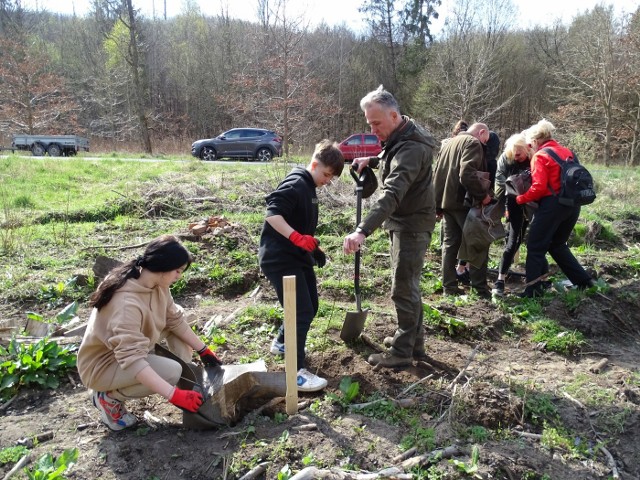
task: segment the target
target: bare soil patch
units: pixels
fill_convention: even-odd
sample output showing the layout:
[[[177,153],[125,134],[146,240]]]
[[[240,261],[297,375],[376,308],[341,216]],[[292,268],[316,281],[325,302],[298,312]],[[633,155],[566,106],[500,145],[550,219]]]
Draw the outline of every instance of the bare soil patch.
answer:
[[[33,457],[74,447],[80,450],[79,462],[65,475],[71,479],[237,479],[261,462],[266,462],[265,472],[253,478],[275,479],[286,464],[294,474],[310,464],[325,470],[335,469],[333,478],[375,478],[356,475],[402,464],[403,440],[413,436],[417,456],[439,448],[457,446],[456,460],[469,464],[472,447],[477,444],[480,454],[476,479],[610,479],[614,466],[619,478],[640,478],[640,379],[638,368],[640,357],[639,311],[640,283],[637,278],[616,281],[605,259],[594,258],[592,262],[612,284],[609,292],[581,296],[576,304],[567,305],[559,295],[543,303],[546,315],[556,320],[566,331],[582,331],[588,343],[579,354],[567,356],[549,352],[531,340],[530,335],[506,310],[486,300],[444,301],[440,294],[426,295],[424,301],[451,317],[465,320],[467,327],[452,336],[441,328],[429,327],[426,340],[428,357],[404,369],[374,369],[365,361],[374,348],[360,340],[345,348],[338,335],[344,313],[354,307],[338,297],[332,323],[326,332],[330,348],[309,352],[310,369],[330,380],[326,392],[300,395],[303,405],[296,416],[284,416],[284,403],[244,417],[237,425],[210,431],[195,431],[182,428],[180,411],[156,396],[129,403],[128,408],[142,420],[139,428],[114,434],[100,423],[97,411],[91,406],[86,390],[75,373],[58,390],[23,390],[0,414],[0,447],[5,448],[45,432],[53,432],[53,438],[33,446]],[[226,315],[246,305],[276,305],[277,299],[264,279],[260,279],[260,296],[215,293],[216,302],[203,302],[202,285],[193,284],[178,301],[192,312],[201,328],[214,315]],[[377,344],[394,331],[395,319],[389,297],[384,293],[373,298],[365,334]],[[340,381],[347,375],[360,384],[360,395],[355,403],[384,399],[370,408],[346,408],[326,398],[328,392],[340,395]],[[470,478],[446,458],[436,459],[414,472],[414,478]],[[583,454],[561,445],[543,446],[540,436],[547,422],[553,421]],[[240,343],[227,346],[223,357],[228,364],[255,353]],[[24,312],[14,306],[3,306],[4,318],[23,318]],[[514,292],[522,289],[521,279],[512,278],[507,289]],[[605,357],[609,360],[599,374],[590,369]],[[426,442],[421,432],[433,428],[433,443]],[[267,360],[270,369],[283,370],[283,364]],[[5,475],[13,465],[0,465],[0,474]],[[143,421],[148,411],[157,421]],[[265,358],[269,358],[268,344],[262,345]],[[246,284],[255,287],[256,278],[249,278]],[[405,407],[392,402],[396,400],[406,400]],[[311,431],[298,427],[314,423]]]

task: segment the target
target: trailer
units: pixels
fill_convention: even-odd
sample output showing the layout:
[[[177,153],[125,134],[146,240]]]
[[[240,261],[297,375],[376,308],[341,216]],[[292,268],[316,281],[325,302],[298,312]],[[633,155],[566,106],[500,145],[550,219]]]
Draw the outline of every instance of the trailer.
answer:
[[[67,156],[74,156],[80,151],[89,151],[89,139],[74,135],[28,135],[18,134],[12,136],[12,142],[11,149],[29,151],[35,156],[43,156],[46,152],[50,157]]]

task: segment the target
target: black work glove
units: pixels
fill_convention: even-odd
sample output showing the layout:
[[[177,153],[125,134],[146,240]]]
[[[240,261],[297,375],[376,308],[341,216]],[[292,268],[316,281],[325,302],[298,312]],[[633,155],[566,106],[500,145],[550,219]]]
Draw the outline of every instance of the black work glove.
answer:
[[[324,267],[326,263],[326,254],[318,247],[312,251],[312,255],[315,261],[317,266],[320,268]]]

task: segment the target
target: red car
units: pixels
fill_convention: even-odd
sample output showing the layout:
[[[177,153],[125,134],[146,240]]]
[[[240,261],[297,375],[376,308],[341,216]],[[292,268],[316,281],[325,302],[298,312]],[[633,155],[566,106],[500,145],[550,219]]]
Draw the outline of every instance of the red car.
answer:
[[[376,156],[380,153],[382,149],[380,141],[377,135],[369,133],[360,133],[358,134],[354,134],[345,139],[338,146],[346,161],[350,161],[358,157]]]

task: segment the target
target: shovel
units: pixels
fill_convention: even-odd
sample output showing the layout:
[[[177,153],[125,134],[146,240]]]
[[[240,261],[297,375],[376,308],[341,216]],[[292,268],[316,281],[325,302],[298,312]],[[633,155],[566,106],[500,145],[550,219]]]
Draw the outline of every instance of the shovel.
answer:
[[[361,253],[359,249],[355,254],[354,285],[357,312],[347,312],[340,335],[340,338],[345,342],[349,342],[358,338],[363,331],[368,311],[370,310],[362,310],[361,305],[359,277],[360,279],[360,265]],[[349,170],[356,183],[356,228],[361,220],[361,209],[363,186],[363,181],[358,176],[353,167]]]

